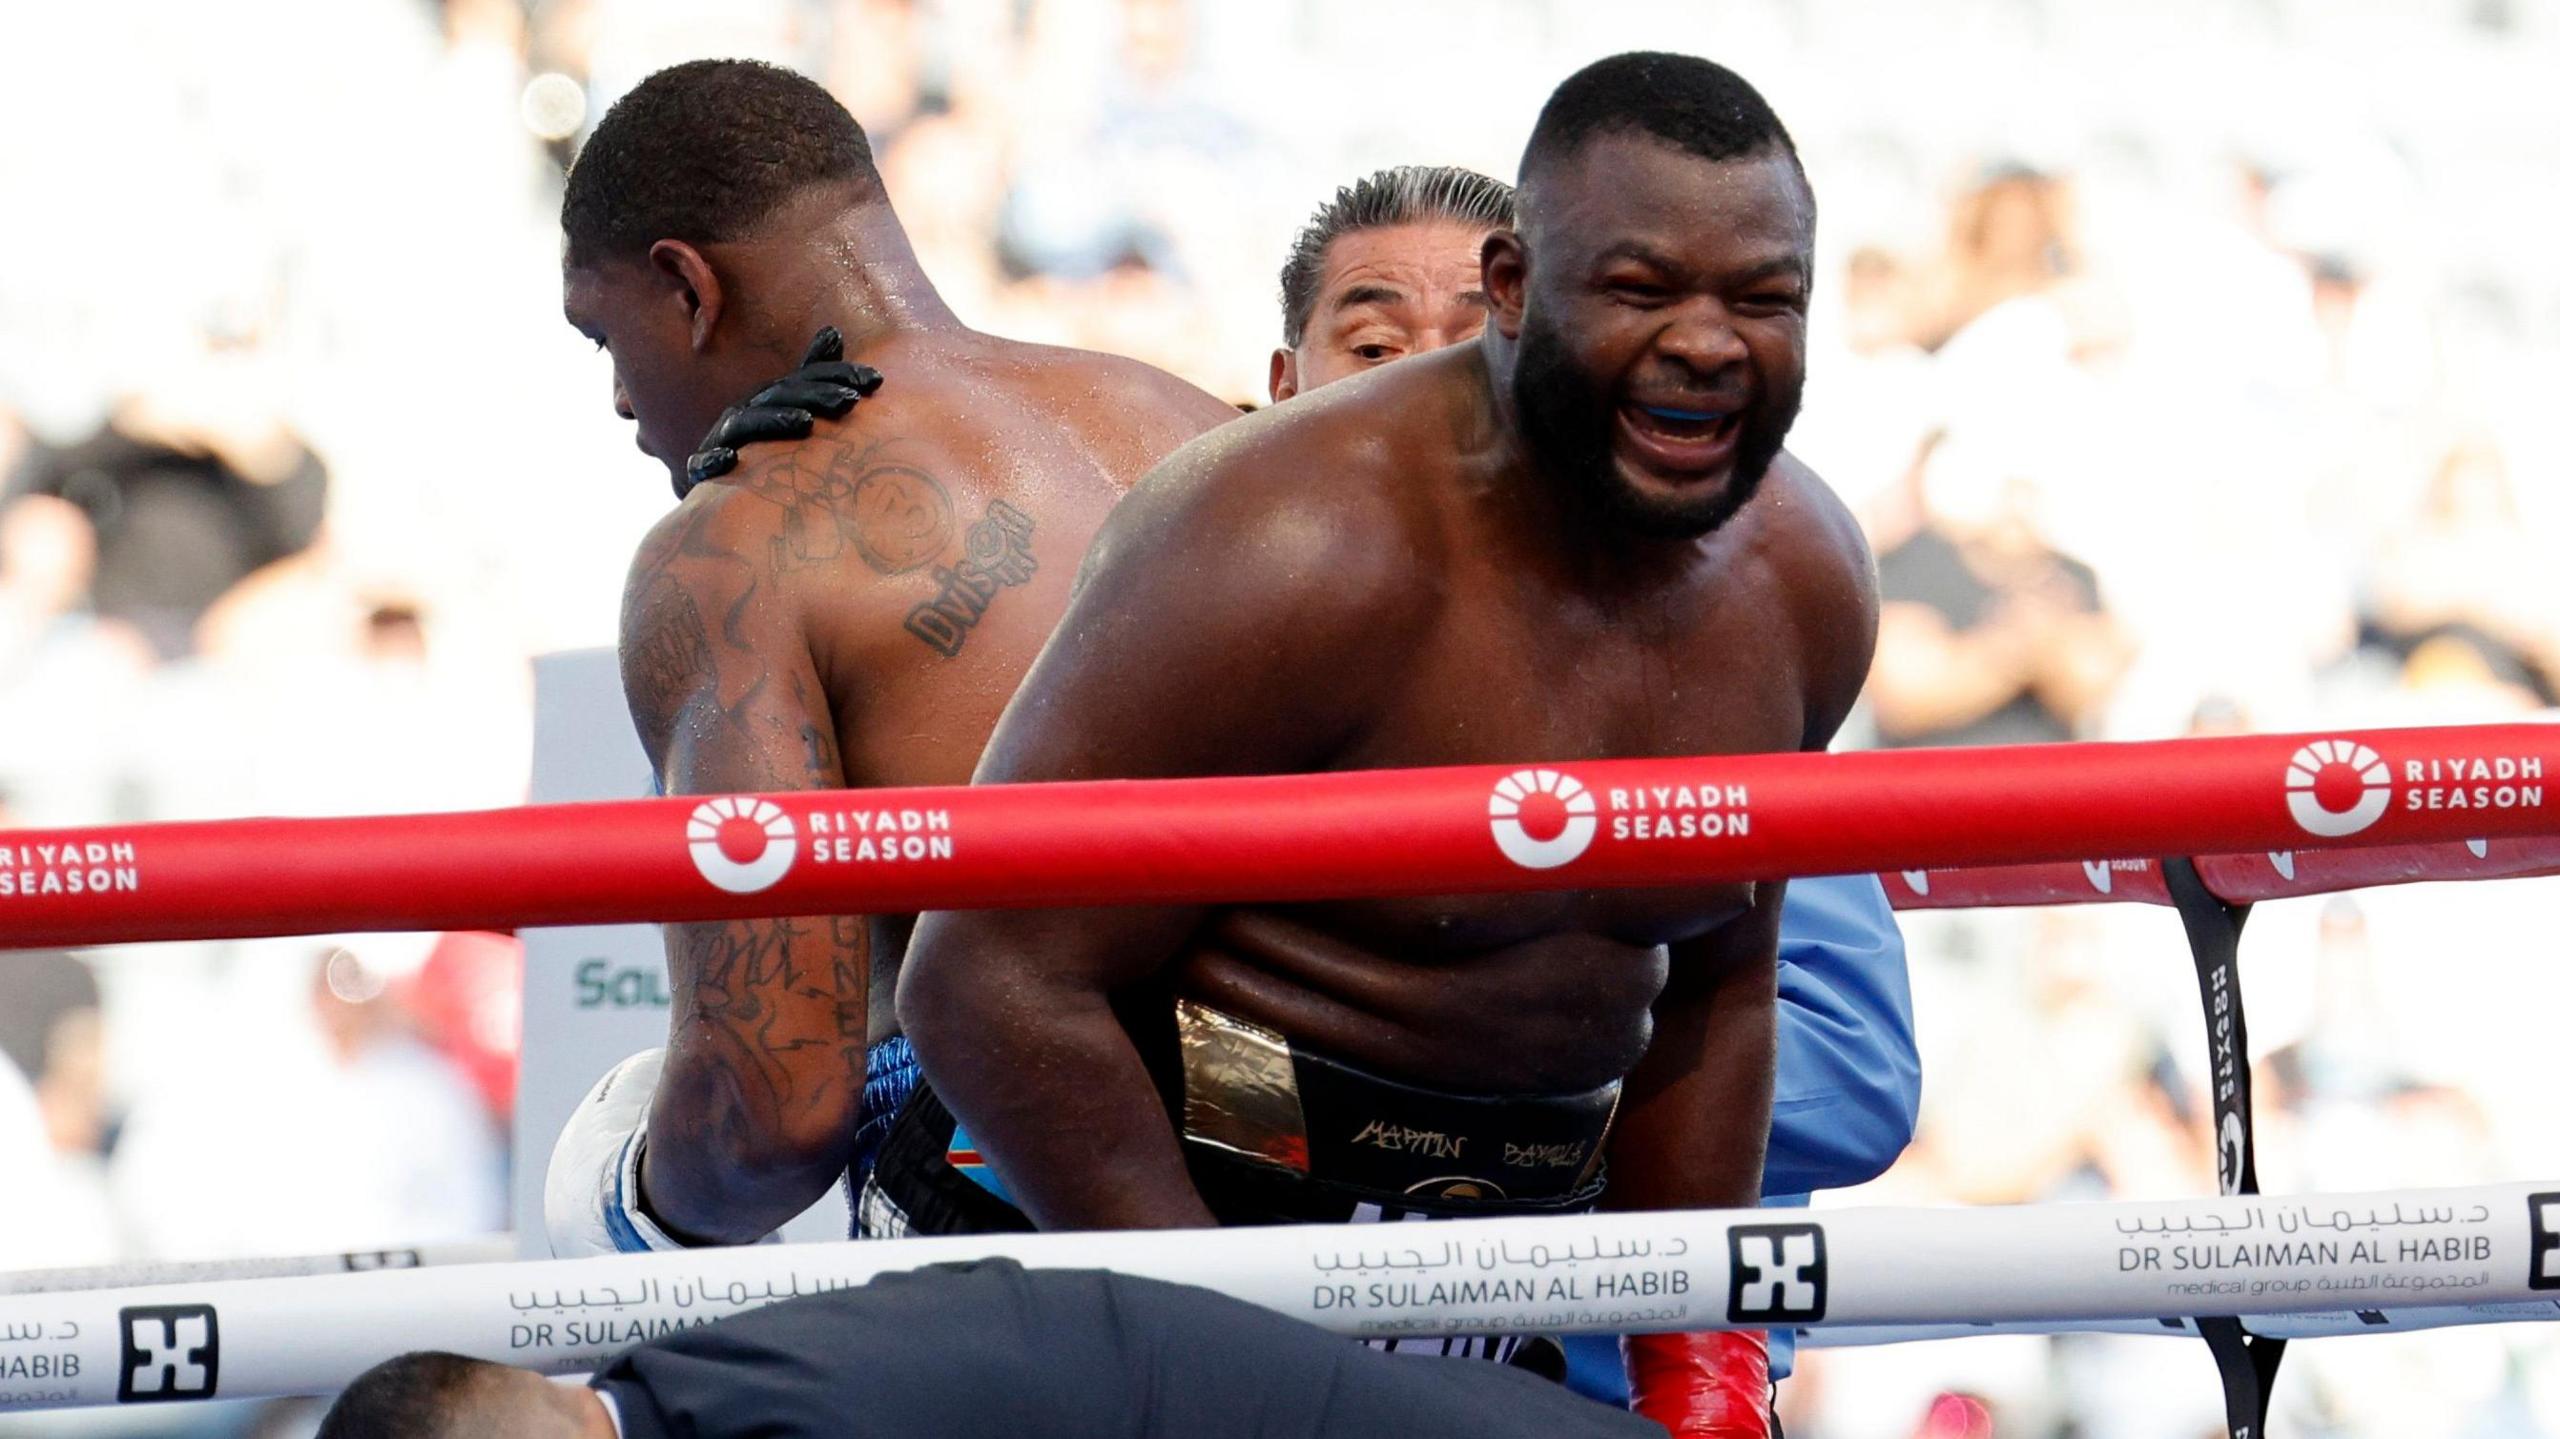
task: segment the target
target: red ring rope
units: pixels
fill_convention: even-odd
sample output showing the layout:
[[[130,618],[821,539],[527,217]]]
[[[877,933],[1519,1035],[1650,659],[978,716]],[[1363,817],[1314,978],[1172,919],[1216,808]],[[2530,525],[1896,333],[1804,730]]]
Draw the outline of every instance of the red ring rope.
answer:
[[[1259,777],[781,794],[741,800],[664,799],[423,816],[225,821],[10,833],[0,860],[0,947],[392,929],[416,930],[994,906],[1306,899],[1659,884],[2069,860],[2093,852],[2154,855],[2297,850],[2309,843],[2404,846],[2560,834],[2546,776],[2560,778],[2560,727],[2501,725],[2351,733],[1820,755],[1724,756]],[[786,861],[756,823],[766,817],[791,848]]]

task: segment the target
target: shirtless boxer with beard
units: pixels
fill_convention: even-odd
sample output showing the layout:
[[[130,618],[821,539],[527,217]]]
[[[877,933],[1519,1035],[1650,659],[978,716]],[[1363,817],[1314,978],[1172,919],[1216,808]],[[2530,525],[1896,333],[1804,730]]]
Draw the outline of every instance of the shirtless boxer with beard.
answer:
[[[1492,317],[1482,338],[1236,423],[1162,465],[1104,527],[1073,603],[989,745],[982,782],[1258,773],[1823,748],[1853,703],[1873,645],[1873,566],[1845,509],[1780,448],[1801,396],[1814,205],[1786,131],[1746,81],[1692,57],[1631,54],[1586,68],[1550,97],[1522,162],[1519,227],[1486,243],[1481,274]],[[926,916],[907,955],[898,1007],[932,1082],[908,1115],[957,1117],[1043,1228],[1150,1227],[1349,1218],[1384,1205],[1435,1213],[1741,1206],[1756,1201],[1770,1108],[1780,884],[1220,908],[962,912]],[[1637,1407],[1683,1434],[1765,1434],[1765,1358],[1750,1336],[1670,1335],[1630,1343]],[[1354,1121],[1471,1136],[1475,1172],[1450,1176],[1445,1157],[1357,1146]],[[1579,1145],[1579,1166],[1504,1166],[1505,1145],[1541,1156]]]
[[[1917,1117],[1920,1069],[1902,940],[1882,884],[1871,874],[1798,878],[1789,884],[1779,923],[1778,1063],[1761,1203],[1768,1206],[1802,1206],[1812,1190],[1860,1185],[1889,1169],[1909,1142]],[[1516,223],[1511,186],[1459,167],[1404,166],[1376,172],[1342,188],[1313,214],[1291,245],[1279,282],[1284,345],[1270,355],[1269,387],[1275,403],[1407,357],[1477,340],[1488,317],[1479,257],[1487,237]],[[1565,1339],[1572,1385],[1590,1396],[1623,1403],[1628,1395],[1614,1339],[1593,1335]],[[1792,1368],[1794,1333],[1776,1330],[1769,1346],[1773,1379]],[[970,1174],[993,1184],[993,1171],[981,1166]]]

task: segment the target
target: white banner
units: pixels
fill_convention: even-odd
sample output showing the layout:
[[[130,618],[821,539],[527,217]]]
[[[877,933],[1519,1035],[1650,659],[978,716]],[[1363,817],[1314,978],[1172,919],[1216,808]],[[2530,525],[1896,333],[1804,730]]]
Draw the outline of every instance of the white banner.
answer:
[[[399,1351],[438,1348],[553,1372],[589,1371],[626,1346],[778,1300],[855,1286],[882,1272],[1001,1254],[1036,1267],[1098,1268],[1199,1285],[1353,1336],[1674,1330],[1824,1324],[2069,1323],[2162,1316],[2328,1312],[2363,1304],[2429,1307],[2529,1304],[2560,1289],[2560,1185],[2514,1184],[2449,1190],[1970,1209],[1847,1209],[1780,1216],[1757,1210],[1469,1220],[1432,1224],[985,1236],[731,1249],[0,1298],[0,1409],[327,1392]]]

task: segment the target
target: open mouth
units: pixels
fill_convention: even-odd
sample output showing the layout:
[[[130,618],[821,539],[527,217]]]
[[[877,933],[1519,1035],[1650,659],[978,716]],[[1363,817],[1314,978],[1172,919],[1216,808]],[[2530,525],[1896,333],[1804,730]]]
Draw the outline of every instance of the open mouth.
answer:
[[[1636,448],[1658,468],[1675,471],[1704,471],[1722,464],[1733,452],[1741,424],[1740,408],[1709,409],[1629,403],[1619,408],[1620,425]]]

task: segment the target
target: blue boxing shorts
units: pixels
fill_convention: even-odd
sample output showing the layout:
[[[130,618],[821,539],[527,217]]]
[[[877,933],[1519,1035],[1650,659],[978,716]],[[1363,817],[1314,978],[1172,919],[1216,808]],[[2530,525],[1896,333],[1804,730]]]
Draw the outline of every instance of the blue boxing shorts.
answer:
[[[876,1165],[881,1146],[915,1090],[922,1071],[908,1039],[900,1033],[871,1046],[867,1051],[864,1088],[846,1190],[850,1203],[856,1205]],[[857,1227],[848,1231],[854,1237],[861,1237]]]

